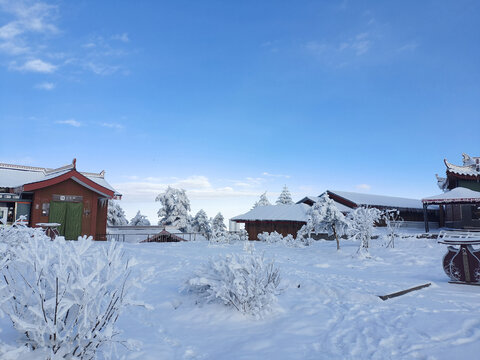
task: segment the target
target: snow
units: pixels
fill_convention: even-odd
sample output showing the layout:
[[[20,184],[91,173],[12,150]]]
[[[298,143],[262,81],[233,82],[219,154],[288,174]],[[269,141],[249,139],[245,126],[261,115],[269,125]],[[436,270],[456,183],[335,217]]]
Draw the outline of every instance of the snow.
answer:
[[[422,202],[427,204],[430,203],[438,203],[461,202],[480,202],[480,193],[466,188],[461,187],[457,187],[444,193],[422,199]]]
[[[281,205],[274,205],[258,206],[254,208],[245,214],[236,216],[231,219],[233,221],[245,221],[256,220],[285,221],[292,221],[307,222],[307,212],[310,206],[303,204]]]
[[[382,206],[395,208],[399,209],[400,208],[423,209],[423,205],[421,200],[406,198],[388,196],[359,193],[340,191],[330,190],[326,190],[330,193],[334,194],[343,198],[351,201],[358,205],[375,206]]]
[[[255,243],[257,253],[263,254],[266,260],[273,259],[280,270],[281,281],[278,301],[270,314],[259,321],[221,304],[198,304],[195,296],[179,292],[181,287],[208,259],[229,254],[244,254],[243,243],[213,246],[205,242],[124,244],[125,255],[135,257],[137,264],[132,275],[142,277],[134,297],[150,305],[152,309],[133,307],[121,315],[117,323],[122,333],[120,337],[138,343],[139,351],[129,351],[120,346],[117,358],[150,360],[163,359],[419,359],[433,360],[473,358],[480,352],[480,309],[478,305],[478,287],[449,284],[441,263],[446,247],[431,239],[410,237],[397,240],[394,249],[381,247],[382,240],[371,240],[370,259],[361,259],[355,256],[360,242],[342,240],[340,252],[333,241],[319,241],[306,248],[288,248],[280,244]],[[6,316],[0,319],[0,339],[13,347],[18,336]],[[384,302],[376,297],[430,282],[432,286]],[[108,242],[93,244],[100,248],[108,246]]]
[[[51,179],[67,173],[73,169],[68,168],[61,170],[49,173],[50,169],[24,166],[19,166],[7,164],[0,164],[0,187],[13,188],[28,184]],[[98,174],[79,172],[92,181],[105,188],[114,191],[115,195],[121,195],[103,178],[103,173]]]

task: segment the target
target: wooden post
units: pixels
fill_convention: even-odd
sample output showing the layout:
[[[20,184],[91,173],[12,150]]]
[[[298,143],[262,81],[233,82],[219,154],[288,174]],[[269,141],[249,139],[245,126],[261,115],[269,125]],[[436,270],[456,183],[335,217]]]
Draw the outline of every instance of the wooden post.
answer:
[[[428,204],[423,204],[424,224],[425,222],[425,232],[428,233],[429,231],[428,216],[427,207],[428,209]]]

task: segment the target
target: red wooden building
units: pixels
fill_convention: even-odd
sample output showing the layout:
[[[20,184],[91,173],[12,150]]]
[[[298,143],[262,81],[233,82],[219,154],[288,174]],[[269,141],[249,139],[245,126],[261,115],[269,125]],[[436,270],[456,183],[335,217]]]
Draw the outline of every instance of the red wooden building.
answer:
[[[284,236],[291,234],[295,236],[302,226],[306,224],[307,220],[307,210],[311,207],[306,204],[293,204],[291,205],[280,205],[258,206],[246,213],[232,218],[231,221],[245,224],[245,229],[249,236],[249,240],[257,240],[260,233],[265,232],[272,232],[276,231]]]
[[[102,235],[106,233],[108,200],[121,197],[104,178],[105,172],[95,173],[79,172],[76,168],[75,158],[72,163],[55,169],[44,168],[0,163],[0,222],[4,224],[10,224],[23,215],[27,217],[28,225],[34,227],[39,223],[60,223],[59,232],[68,239],[75,239],[81,235],[93,236],[97,240],[103,240]]]

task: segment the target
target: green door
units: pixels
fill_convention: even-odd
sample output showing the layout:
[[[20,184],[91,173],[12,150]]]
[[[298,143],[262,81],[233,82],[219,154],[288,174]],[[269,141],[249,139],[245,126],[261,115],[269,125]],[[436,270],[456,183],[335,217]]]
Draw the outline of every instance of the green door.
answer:
[[[66,219],[65,230],[65,238],[68,240],[77,240],[79,235],[81,235],[82,221],[83,203],[67,203]]]
[[[62,236],[66,235],[65,234],[65,225],[66,211],[66,207],[67,203],[65,202],[59,202],[53,201],[50,203],[49,216],[49,222],[52,223],[58,223],[62,225],[58,227],[59,234]]]
[[[82,221],[83,203],[63,202],[52,201],[50,204],[50,209],[49,222],[59,223],[62,225],[58,228],[60,236],[64,236],[68,240],[76,240],[81,235]]]

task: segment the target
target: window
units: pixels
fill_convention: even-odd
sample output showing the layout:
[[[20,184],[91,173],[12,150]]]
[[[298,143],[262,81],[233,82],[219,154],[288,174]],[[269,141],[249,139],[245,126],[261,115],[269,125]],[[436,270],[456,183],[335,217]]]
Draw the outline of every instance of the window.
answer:
[[[471,206],[471,216],[472,220],[480,220],[480,204],[476,204]]]

